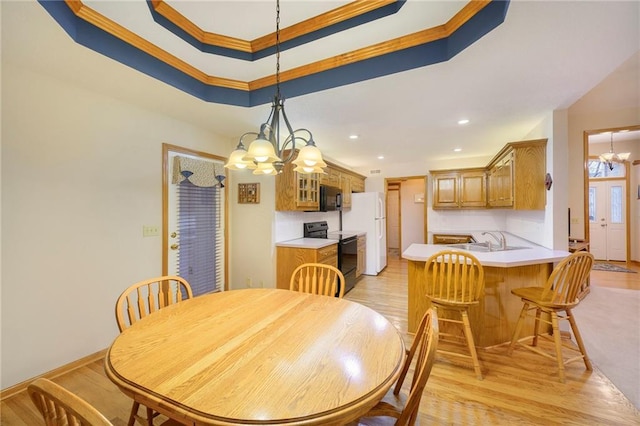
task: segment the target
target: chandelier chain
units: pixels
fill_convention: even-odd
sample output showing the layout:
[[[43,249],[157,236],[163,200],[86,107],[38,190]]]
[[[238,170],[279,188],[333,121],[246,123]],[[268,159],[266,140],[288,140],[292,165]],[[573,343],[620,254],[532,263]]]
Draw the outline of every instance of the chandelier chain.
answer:
[[[276,2],[276,61],[276,96],[280,99],[280,4],[278,0]]]

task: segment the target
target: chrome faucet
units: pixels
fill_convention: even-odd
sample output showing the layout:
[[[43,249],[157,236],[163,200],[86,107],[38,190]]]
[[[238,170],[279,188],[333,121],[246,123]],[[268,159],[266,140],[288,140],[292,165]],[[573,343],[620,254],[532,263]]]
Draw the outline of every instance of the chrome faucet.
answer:
[[[500,235],[500,237],[498,237],[492,232],[482,232],[481,236],[482,235],[487,235],[487,234],[494,238],[498,243],[501,248],[501,250],[506,250],[507,246],[506,242],[506,238],[504,234],[502,233],[503,232],[497,231]],[[488,241],[486,242],[489,244],[489,248],[491,251],[491,243],[492,242]]]

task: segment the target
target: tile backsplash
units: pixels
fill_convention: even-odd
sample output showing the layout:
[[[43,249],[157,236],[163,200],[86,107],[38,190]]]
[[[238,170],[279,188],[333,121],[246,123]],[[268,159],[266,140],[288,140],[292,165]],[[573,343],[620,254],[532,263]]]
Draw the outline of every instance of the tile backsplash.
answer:
[[[303,224],[307,222],[312,222],[324,220],[328,222],[330,232],[339,231],[340,216],[340,212],[336,211],[330,212],[275,212],[275,231],[274,229],[275,242],[286,241],[303,237]]]

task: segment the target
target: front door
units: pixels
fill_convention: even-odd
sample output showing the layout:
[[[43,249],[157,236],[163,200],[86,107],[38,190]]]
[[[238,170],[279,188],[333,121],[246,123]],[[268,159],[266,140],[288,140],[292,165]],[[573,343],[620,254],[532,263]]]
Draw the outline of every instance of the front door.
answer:
[[[626,261],[627,232],[626,213],[626,202],[627,196],[625,179],[603,180],[597,180],[591,179],[589,183],[589,213],[590,251],[596,259],[603,260]]]

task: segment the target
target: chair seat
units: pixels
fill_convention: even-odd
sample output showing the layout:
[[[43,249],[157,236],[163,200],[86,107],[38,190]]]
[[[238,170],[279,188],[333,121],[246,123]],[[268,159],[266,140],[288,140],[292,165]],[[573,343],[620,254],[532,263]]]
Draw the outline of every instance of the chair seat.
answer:
[[[447,300],[434,297],[426,296],[432,303],[444,307],[455,309],[457,308],[462,309],[466,308],[470,306],[479,304],[478,300],[467,302],[462,302],[451,300]]]
[[[582,359],[587,370],[591,371],[592,367],[574,317],[572,311],[580,302],[579,296],[580,290],[588,278],[593,264],[593,254],[586,252],[575,252],[564,259],[555,267],[546,282],[544,287],[527,287],[512,289],[512,294],[521,298],[523,305],[507,353],[511,355],[516,345],[521,346],[546,358],[557,361],[558,373],[561,382],[565,383],[565,364]],[[555,350],[553,354],[538,347],[538,337],[545,337],[540,331],[541,322],[552,326],[551,337],[554,342]],[[562,341],[559,320],[565,320],[569,323],[578,348]],[[521,332],[527,317],[530,317],[535,308],[533,335],[521,339]],[[580,354],[566,359],[563,352],[563,347]],[[547,315],[540,315],[543,310]],[[524,343],[530,339],[531,343]]]
[[[518,297],[531,303],[539,306],[544,308],[555,309],[560,309],[571,308],[579,303],[579,299],[577,299],[572,303],[554,303],[551,301],[547,301],[543,300],[542,296],[545,289],[542,287],[524,287],[522,288],[511,289],[511,293]]]

